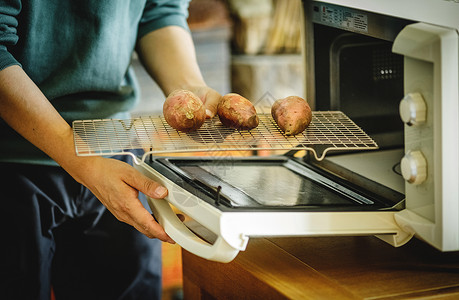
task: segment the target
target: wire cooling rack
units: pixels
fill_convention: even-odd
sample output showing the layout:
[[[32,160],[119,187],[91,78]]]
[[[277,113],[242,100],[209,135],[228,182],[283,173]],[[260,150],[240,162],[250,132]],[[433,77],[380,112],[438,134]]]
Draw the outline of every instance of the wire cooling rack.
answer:
[[[303,133],[293,136],[285,136],[273,119],[270,114],[259,114],[259,126],[251,130],[237,130],[225,127],[217,117],[207,120],[201,128],[196,131],[189,133],[180,132],[168,125],[163,116],[156,116],[140,117],[127,120],[113,119],[83,120],[73,121],[73,128],[76,153],[80,156],[116,155],[123,154],[132,155],[137,163],[141,163],[149,154],[208,151],[255,150],[306,150],[311,151],[317,160],[322,160],[328,151],[378,149],[377,144],[359,127],[343,113],[339,111],[315,111],[310,125]],[[129,151],[136,149],[144,149],[145,153],[140,161]]]

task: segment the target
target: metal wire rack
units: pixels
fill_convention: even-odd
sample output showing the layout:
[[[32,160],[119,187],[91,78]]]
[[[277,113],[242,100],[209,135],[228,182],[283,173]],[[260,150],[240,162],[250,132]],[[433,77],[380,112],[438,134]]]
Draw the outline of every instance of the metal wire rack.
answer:
[[[343,113],[339,111],[315,111],[310,125],[303,133],[293,136],[285,136],[273,119],[270,114],[259,114],[259,126],[252,130],[237,130],[225,127],[217,117],[207,120],[201,128],[196,131],[189,133],[180,132],[170,127],[162,116],[156,116],[140,117],[127,120],[113,119],[83,120],[73,121],[73,128],[76,153],[80,156],[94,156],[103,155],[109,156],[123,154],[132,155],[137,163],[142,163],[149,154],[207,151],[258,150],[306,150],[311,151],[317,160],[322,160],[328,151],[378,149],[377,144],[359,127]],[[129,150],[142,149],[146,151],[140,161]]]

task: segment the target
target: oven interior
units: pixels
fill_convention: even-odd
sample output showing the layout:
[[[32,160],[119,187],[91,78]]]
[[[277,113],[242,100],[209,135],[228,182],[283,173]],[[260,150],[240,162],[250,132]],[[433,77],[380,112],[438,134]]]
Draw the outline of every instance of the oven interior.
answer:
[[[348,153],[331,153],[322,161],[316,161],[308,155],[303,159],[308,163],[325,172],[332,174],[365,190],[370,190],[385,197],[394,199],[393,194],[405,194],[405,183],[400,171],[400,162],[404,154],[404,125],[399,115],[399,104],[404,95],[404,57],[392,52],[393,41],[401,30],[412,21],[392,17],[315,1],[305,1],[305,61],[307,97],[314,103],[314,109],[319,111],[334,110],[342,111],[369,135],[379,146],[379,150]],[[403,208],[403,203],[398,208]]]
[[[398,109],[400,101],[403,97],[403,57],[391,52],[392,42],[321,25],[317,23],[314,28],[315,86],[315,100],[316,110],[337,110],[342,111],[348,116],[377,142],[381,148],[394,147],[400,147],[403,143],[403,124],[400,119]]]

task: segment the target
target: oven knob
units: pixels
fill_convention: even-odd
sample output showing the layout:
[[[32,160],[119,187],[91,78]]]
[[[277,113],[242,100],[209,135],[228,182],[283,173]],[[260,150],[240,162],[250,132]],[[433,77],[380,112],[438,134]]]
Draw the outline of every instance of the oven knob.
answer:
[[[426,121],[426,105],[422,95],[416,92],[414,93],[408,93],[401,101],[399,106],[399,110],[401,118],[403,122],[410,126],[413,125],[420,125]]]
[[[424,156],[421,151],[408,151],[402,159],[401,162],[401,170],[403,178],[408,182],[412,184],[417,185],[422,183],[426,180],[427,174],[427,162]]]

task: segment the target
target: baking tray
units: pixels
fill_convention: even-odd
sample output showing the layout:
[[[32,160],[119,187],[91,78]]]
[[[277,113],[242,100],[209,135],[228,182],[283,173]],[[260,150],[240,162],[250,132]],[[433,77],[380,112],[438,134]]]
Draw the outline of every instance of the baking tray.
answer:
[[[328,151],[351,150],[362,150],[377,149],[378,147],[375,141],[341,111],[314,111],[312,115],[312,121],[308,128],[302,133],[294,136],[286,136],[277,125],[270,114],[258,114],[260,122],[257,128],[250,130],[237,130],[225,127],[217,117],[206,120],[202,127],[196,131],[188,133],[177,131],[167,124],[163,116],[144,116],[126,120],[114,119],[78,120],[73,122],[74,139],[77,156],[108,156],[124,154],[133,156],[136,163],[141,164],[149,154],[194,152],[205,151],[234,151],[257,150],[306,150],[312,152],[316,160],[322,160]],[[135,149],[143,149],[146,153],[139,159],[129,151]]]

